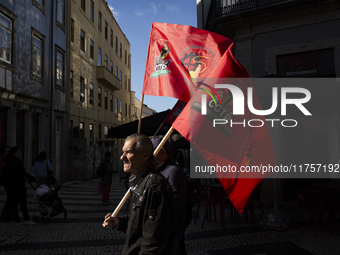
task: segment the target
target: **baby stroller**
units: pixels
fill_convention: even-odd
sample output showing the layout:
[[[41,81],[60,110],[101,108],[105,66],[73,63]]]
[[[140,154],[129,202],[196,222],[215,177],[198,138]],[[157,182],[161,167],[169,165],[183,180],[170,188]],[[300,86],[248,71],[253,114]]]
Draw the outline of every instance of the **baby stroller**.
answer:
[[[63,182],[59,180],[56,176],[49,176],[45,178],[44,183],[37,189],[33,189],[35,190],[33,200],[39,204],[39,200],[43,205],[43,207],[39,208],[37,214],[32,217],[32,221],[36,222],[40,218],[45,218],[46,223],[48,223],[51,217],[57,216],[63,211],[65,220],[67,219],[67,211],[64,207],[62,201],[58,195],[58,191],[62,188]]]

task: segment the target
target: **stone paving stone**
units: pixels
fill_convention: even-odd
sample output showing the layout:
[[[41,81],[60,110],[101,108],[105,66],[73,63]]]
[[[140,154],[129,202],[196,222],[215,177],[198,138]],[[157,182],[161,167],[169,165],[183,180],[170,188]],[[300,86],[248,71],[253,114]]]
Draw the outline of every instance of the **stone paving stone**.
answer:
[[[66,182],[59,193],[67,212],[68,217],[65,221],[62,213],[50,219],[50,223],[46,224],[44,220],[39,219],[34,226],[18,226],[12,223],[0,223],[0,255],[26,255],[55,254],[59,255],[100,254],[119,254],[125,239],[123,233],[103,228],[101,224],[106,213],[112,212],[126,191],[123,182],[119,183],[119,177],[117,173],[113,178],[113,183],[110,195],[110,205],[102,206],[101,195],[94,194],[94,183],[99,180],[77,181]],[[293,227],[284,231],[275,230],[271,228],[253,227],[250,223],[245,224],[243,214],[237,220],[231,221],[228,209],[226,212],[226,229],[221,229],[219,210],[216,206],[217,222],[206,222],[202,230],[202,223],[204,208],[200,210],[196,224],[191,223],[185,234],[187,251],[188,255],[233,254],[280,255],[280,251],[285,250],[290,255],[298,254],[329,255],[340,255],[340,237],[334,234],[330,236],[326,213],[315,239],[314,236],[315,222],[309,222],[310,213],[304,212],[300,226],[297,230]],[[29,186],[27,195],[30,216],[35,214],[37,210],[37,204],[32,202],[33,190]],[[5,193],[0,189],[0,209],[5,201]],[[297,207],[290,213],[293,219],[297,219]],[[126,205],[118,215],[122,215],[127,212]],[[260,220],[260,212],[255,212],[256,220]],[[197,205],[193,209],[193,217],[196,215]],[[338,230],[340,228],[339,219],[337,219]],[[268,208],[264,211],[271,212]]]

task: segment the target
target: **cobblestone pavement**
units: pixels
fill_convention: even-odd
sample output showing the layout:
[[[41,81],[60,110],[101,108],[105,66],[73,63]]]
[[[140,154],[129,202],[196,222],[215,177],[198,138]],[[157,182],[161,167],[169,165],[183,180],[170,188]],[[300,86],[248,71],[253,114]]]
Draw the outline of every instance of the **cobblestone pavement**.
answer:
[[[13,223],[0,223],[0,255],[32,254],[36,255],[45,254],[73,255],[84,254],[119,254],[124,241],[124,234],[110,229],[104,229],[101,225],[104,216],[109,212],[113,211],[125,192],[123,181],[119,182],[118,174],[115,174],[110,196],[111,205],[102,205],[101,196],[94,194],[94,184],[97,180],[78,181],[66,182],[58,193],[67,211],[67,221],[62,213],[50,219],[48,225],[43,219],[39,219],[34,226],[18,226]],[[219,218],[219,208],[216,208],[218,221],[206,222],[202,230],[203,209],[201,209],[196,224],[191,223],[186,232],[186,246],[189,255],[220,255],[224,254],[247,255],[280,255],[293,254],[306,255],[312,254],[319,255],[340,255],[340,236],[335,234],[330,235],[328,222],[326,217],[320,226],[316,239],[314,235],[314,223],[308,223],[309,214],[304,215],[302,223],[298,230],[293,228],[282,231],[257,226],[253,228],[250,223],[246,224],[242,214],[238,220],[231,221],[229,213],[226,209],[226,229],[222,229]],[[37,204],[32,202],[33,190],[29,188],[27,196],[30,216],[36,214]],[[2,209],[5,199],[4,188],[0,187],[0,208]],[[297,213],[296,208],[290,213],[296,218]],[[125,205],[119,215],[126,213]],[[254,217],[259,218],[260,214],[256,212]],[[340,229],[339,218],[336,225]],[[193,213],[198,209],[195,205]]]

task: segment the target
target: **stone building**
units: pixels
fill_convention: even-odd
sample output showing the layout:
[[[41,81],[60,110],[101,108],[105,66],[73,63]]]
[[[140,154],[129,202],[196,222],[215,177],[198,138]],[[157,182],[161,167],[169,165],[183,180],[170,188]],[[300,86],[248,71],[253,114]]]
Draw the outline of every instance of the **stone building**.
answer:
[[[69,83],[68,97],[69,113],[69,147],[73,153],[79,154],[79,150],[90,150],[89,147],[101,148],[96,160],[107,150],[112,150],[115,164],[118,166],[120,156],[119,152],[123,143],[122,139],[108,138],[108,129],[135,120],[140,113],[140,102],[135,97],[135,92],[131,90],[131,62],[130,43],[114,17],[106,1],[102,0],[82,0],[80,1],[69,1],[69,14],[68,41],[69,63],[68,79]],[[88,161],[83,157],[92,158],[84,152],[77,162],[83,162]],[[92,163],[89,165],[75,168],[83,170],[92,168]],[[69,167],[74,173],[74,160],[70,159]],[[69,178],[74,178],[74,174],[70,173]]]
[[[24,1],[2,0],[0,4],[0,124],[1,130],[0,145],[18,146],[22,151],[22,156],[26,170],[32,173],[32,167],[40,151],[45,150],[54,166],[54,171],[57,176],[62,178],[66,177],[67,161],[67,135],[67,95],[68,89],[66,76],[67,64],[67,54],[68,0],[47,1],[39,0]]]
[[[235,43],[234,54],[238,60],[247,70],[250,76],[255,78],[264,77],[289,78],[328,78],[340,76],[340,2],[335,0],[201,0],[197,0],[198,27],[204,29],[218,33],[232,39]],[[326,112],[313,114],[313,118],[303,117],[298,117],[299,125],[293,129],[282,129],[276,130],[275,136],[272,140],[278,164],[286,164],[290,162],[297,164],[309,163],[311,160],[321,164],[338,163],[340,155],[339,132],[339,115],[338,94],[329,93],[329,99],[321,101],[321,107],[327,100],[330,105],[330,110]],[[293,197],[293,187],[303,186],[307,187],[312,180],[295,179],[283,179],[278,182],[282,187],[280,197],[285,200]],[[294,146],[288,142],[294,140]]]
[[[131,109],[131,93],[131,64],[130,43],[114,18],[107,4],[104,0],[93,0],[89,1],[70,1],[69,30],[69,55],[70,59],[69,72],[69,92],[70,121],[69,125],[70,129],[76,130],[75,136],[87,139],[87,145],[106,146],[113,146],[113,141],[107,138],[107,134],[108,128],[130,121]]]

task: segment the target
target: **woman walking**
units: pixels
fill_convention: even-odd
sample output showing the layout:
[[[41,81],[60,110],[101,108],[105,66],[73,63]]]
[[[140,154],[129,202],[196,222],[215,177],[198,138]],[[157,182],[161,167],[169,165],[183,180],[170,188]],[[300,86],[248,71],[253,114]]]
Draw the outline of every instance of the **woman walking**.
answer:
[[[47,160],[47,155],[45,151],[42,151],[38,156],[33,168],[33,173],[35,174],[38,181],[44,181],[47,176],[49,175],[48,172],[51,171],[51,172],[53,171],[53,167],[49,160]],[[37,189],[42,183],[42,182],[38,182],[37,185]]]
[[[44,151],[42,151],[38,156],[33,168],[33,173],[35,174],[38,181],[37,184],[37,190],[43,183],[43,182],[49,174],[49,173],[53,173],[53,167],[49,160],[47,160],[47,153]],[[43,207],[43,202],[41,201],[39,201],[39,208],[41,208]],[[40,213],[40,209],[39,210]]]
[[[101,179],[101,183],[103,186],[103,195],[102,200],[104,205],[107,204],[109,204],[109,195],[111,188],[112,182],[112,178],[111,159],[111,152],[107,151],[104,155],[104,157],[102,160],[100,164],[104,167],[105,171],[105,173]]]
[[[18,208],[19,202],[21,207],[21,211],[25,220],[24,224],[31,225],[35,222],[30,221],[30,217],[28,213],[27,206],[27,202],[25,181],[30,181],[35,182],[36,178],[27,173],[23,165],[21,158],[21,152],[18,147],[14,147],[10,149],[10,150],[6,164],[5,171],[5,179],[8,186],[8,195],[10,196],[11,210],[15,222],[20,223],[20,220],[18,212]]]

